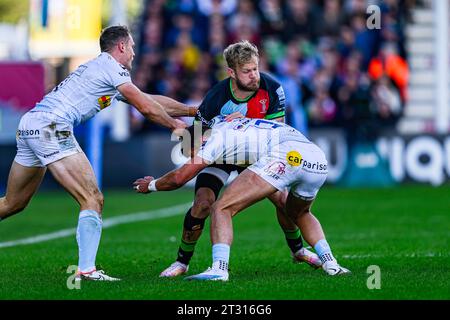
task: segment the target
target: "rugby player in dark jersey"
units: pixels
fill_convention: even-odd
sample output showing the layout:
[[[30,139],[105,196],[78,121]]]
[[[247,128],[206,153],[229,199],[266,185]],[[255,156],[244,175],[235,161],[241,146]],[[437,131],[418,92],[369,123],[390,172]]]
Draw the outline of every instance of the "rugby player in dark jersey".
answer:
[[[258,49],[248,41],[241,41],[227,47],[224,51],[224,57],[228,66],[227,70],[229,77],[219,83],[208,92],[197,112],[196,120],[208,125],[213,118],[218,115],[230,115],[238,112],[247,117],[275,120],[284,122],[285,110],[285,98],[282,86],[267,74],[260,72],[258,67],[259,59]],[[216,200],[220,191],[226,182],[231,172],[235,171],[242,172],[245,168],[232,165],[215,163],[202,170],[196,179],[194,204],[187,212],[184,221],[182,238],[178,253],[177,260],[173,263],[160,274],[161,277],[174,277],[186,273],[197,241],[201,235],[206,218],[210,215],[211,206]],[[305,262],[316,268],[321,266],[321,261],[317,255],[303,247],[303,243],[299,228],[283,213],[287,192],[277,192],[268,198],[275,205],[279,223],[285,234],[286,240],[291,252],[294,262]]]

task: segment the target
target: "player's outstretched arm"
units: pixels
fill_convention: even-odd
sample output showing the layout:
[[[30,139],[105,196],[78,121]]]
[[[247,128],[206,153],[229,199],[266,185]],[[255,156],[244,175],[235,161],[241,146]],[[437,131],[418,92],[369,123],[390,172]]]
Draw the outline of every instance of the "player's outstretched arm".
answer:
[[[169,116],[162,106],[154,100],[148,97],[132,83],[128,82],[123,84],[118,87],[119,92],[125,97],[127,101],[131,104],[143,115],[149,120],[169,128],[172,130],[185,128],[187,126],[184,122],[176,120]]]
[[[169,191],[177,189],[184,185],[198,174],[202,170],[208,166],[209,164],[205,162],[202,158],[196,156],[181,167],[169,172],[160,178],[156,179],[150,176],[138,179],[133,183],[134,189],[139,193],[147,193],[157,191]]]
[[[191,107],[185,104],[179,102],[169,97],[160,95],[156,95],[146,94],[148,98],[155,101],[161,105],[170,116],[175,117],[179,117],[183,116],[190,117],[195,117],[196,113],[197,113],[198,107],[194,106]]]

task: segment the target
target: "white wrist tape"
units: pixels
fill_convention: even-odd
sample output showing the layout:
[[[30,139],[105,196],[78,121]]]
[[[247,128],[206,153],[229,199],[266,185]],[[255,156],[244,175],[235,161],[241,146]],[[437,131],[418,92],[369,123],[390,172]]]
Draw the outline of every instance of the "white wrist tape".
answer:
[[[149,191],[154,192],[158,191],[156,187],[156,183],[157,179],[153,180],[149,183],[148,188]]]

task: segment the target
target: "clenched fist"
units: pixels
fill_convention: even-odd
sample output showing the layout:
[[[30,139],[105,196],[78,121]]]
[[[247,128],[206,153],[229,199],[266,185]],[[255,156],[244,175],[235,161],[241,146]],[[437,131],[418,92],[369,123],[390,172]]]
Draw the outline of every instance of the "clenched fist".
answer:
[[[133,184],[133,188],[135,189],[137,193],[142,193],[147,194],[145,193],[150,193],[149,188],[149,183],[155,179],[151,176],[145,176],[144,178],[140,178],[136,180]]]

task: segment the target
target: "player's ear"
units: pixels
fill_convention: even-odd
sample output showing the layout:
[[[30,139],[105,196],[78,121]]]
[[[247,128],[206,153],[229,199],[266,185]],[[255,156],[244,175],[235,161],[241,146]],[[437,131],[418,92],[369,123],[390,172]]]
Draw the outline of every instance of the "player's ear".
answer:
[[[231,78],[235,79],[236,77],[235,72],[232,68],[228,67],[227,68],[227,73]]]
[[[126,42],[122,41],[119,41],[118,45],[120,52],[125,52],[126,46]]]

